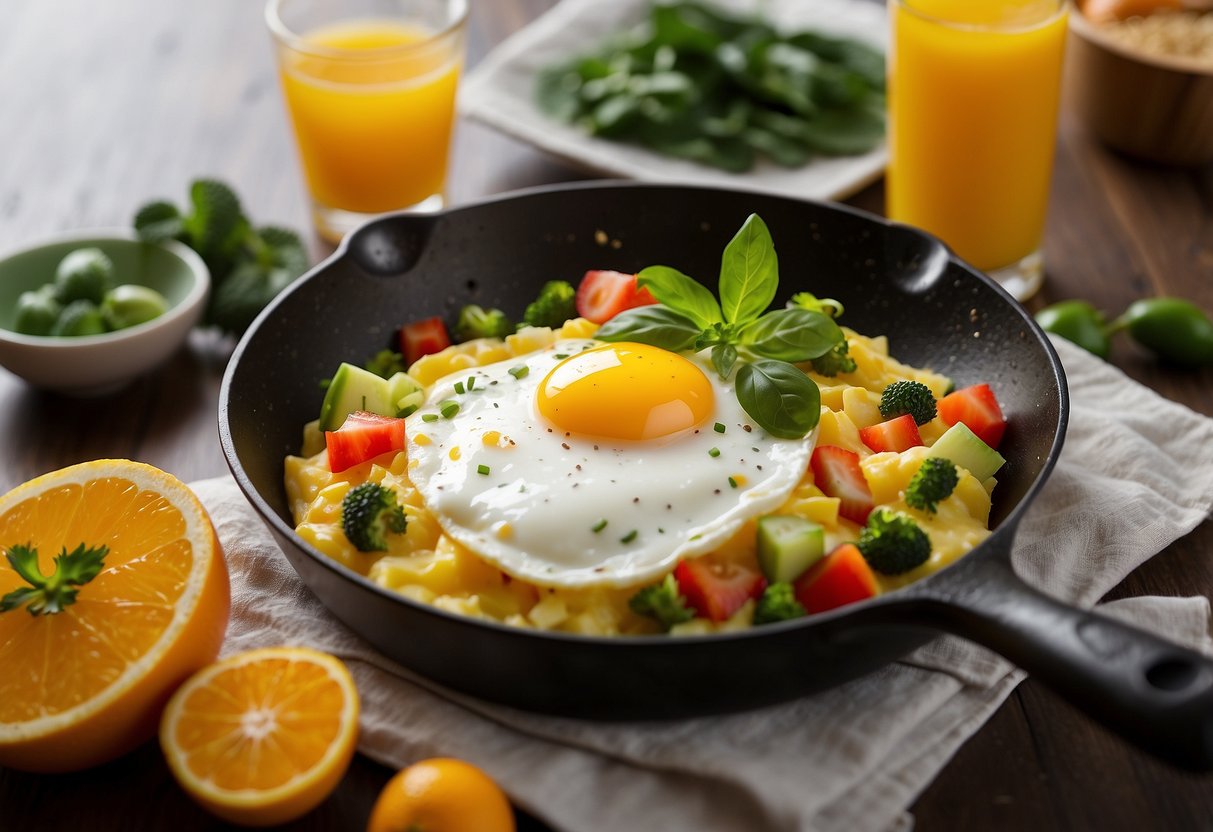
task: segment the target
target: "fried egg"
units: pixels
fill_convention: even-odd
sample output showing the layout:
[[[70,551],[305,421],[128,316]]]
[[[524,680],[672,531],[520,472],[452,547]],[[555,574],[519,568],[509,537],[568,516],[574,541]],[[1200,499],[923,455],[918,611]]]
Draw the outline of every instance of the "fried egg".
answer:
[[[447,535],[513,577],[546,587],[631,586],[655,579],[672,569],[680,559],[704,554],[727,540],[750,518],[776,510],[803,476],[811,453],[813,434],[799,441],[770,437],[749,418],[737,401],[731,381],[721,381],[704,353],[686,356],[643,344],[564,339],[537,353],[449,375],[431,385],[425,405],[406,420],[409,477]]]

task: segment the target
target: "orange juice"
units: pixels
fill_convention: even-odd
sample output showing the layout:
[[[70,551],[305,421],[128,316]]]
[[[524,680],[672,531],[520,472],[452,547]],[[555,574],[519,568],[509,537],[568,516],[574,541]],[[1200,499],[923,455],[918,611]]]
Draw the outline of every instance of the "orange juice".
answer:
[[[889,82],[890,160],[887,184],[887,212],[891,218],[921,227],[945,240],[960,256],[982,270],[996,270],[1018,262],[1038,251],[1042,241],[1056,130],[1061,69],[1067,24],[1065,5],[1058,0],[890,0],[892,39]]]
[[[281,55],[281,83],[294,128],[304,172],[313,200],[322,208],[368,214],[412,207],[443,193],[461,57],[459,50],[424,29],[389,20],[362,20],[326,26],[304,34],[302,49]]]

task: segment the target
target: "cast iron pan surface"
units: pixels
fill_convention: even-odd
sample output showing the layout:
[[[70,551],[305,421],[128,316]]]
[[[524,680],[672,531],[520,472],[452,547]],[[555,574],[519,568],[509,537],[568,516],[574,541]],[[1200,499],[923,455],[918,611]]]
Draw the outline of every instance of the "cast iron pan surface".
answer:
[[[337,616],[388,656],[443,686],[518,708],[595,719],[672,718],[758,707],[840,684],[893,661],[945,630],[989,646],[1045,682],[1092,716],[1166,759],[1193,768],[1213,768],[1213,664],[1199,655],[1118,622],[1055,601],[1024,584],[1011,569],[1010,550],[1018,521],[1055,463],[1064,437],[1068,404],[1063,372],[1051,345],[1024,310],[990,280],[961,262],[933,237],[850,208],[722,189],[628,183],[580,183],[513,194],[431,215],[397,215],[370,223],[350,235],[336,253],[276,299],[241,339],[224,378],[219,415],[222,446],[235,478],[306,584]],[[511,628],[447,613],[388,592],[326,557],[295,536],[283,485],[283,457],[298,452],[302,424],[316,418],[323,394],[319,384],[344,360],[357,361],[389,345],[401,323],[437,315],[451,323],[467,302],[502,308],[516,319],[546,280],[577,281],[588,268],[633,272],[652,264],[671,265],[715,288],[722,249],[752,211],[768,223],[780,258],[780,306],[797,290],[837,298],[847,307],[843,323],[864,334],[886,334],[896,358],[948,374],[958,386],[990,382],[1009,419],[988,539],[954,565],[905,589],[828,613],[736,633],[686,638],[595,638]]]

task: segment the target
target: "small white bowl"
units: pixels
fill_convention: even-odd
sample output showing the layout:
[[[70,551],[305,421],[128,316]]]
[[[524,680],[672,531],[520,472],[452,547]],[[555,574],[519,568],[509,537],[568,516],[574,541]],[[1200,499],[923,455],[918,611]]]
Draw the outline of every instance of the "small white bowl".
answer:
[[[175,240],[153,245],[139,240],[130,228],[67,233],[8,254],[0,260],[0,365],[34,386],[76,396],[101,395],[118,389],[167,359],[182,345],[202,315],[210,286],[210,274],[203,260],[192,250]],[[57,263],[73,249],[99,247],[115,264],[115,282],[146,285],[162,293],[168,302],[168,309],[158,317],[139,325],[99,335],[83,336],[30,336],[12,330],[17,296],[53,281]]]

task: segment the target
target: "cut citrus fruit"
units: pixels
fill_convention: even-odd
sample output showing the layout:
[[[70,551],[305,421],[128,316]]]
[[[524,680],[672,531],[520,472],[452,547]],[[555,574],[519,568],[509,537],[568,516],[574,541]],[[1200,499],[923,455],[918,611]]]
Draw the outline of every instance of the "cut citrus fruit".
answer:
[[[461,760],[449,758],[434,758],[420,761],[398,772],[384,787],[374,806],[368,823],[367,832],[514,832],[516,827],[509,801],[493,780],[479,768]]]
[[[359,702],[354,683],[344,665],[335,657],[304,647],[262,648],[231,656],[198,672],[175,692],[164,712],[160,730],[161,744],[175,778],[196,801],[221,818],[244,825],[259,826],[284,823],[313,809],[333,791],[351,761],[357,736]]]
[[[0,497],[0,695],[0,765],[33,771],[72,771],[119,756],[154,735],[161,708],[178,684],[217,655],[228,620],[229,594],[227,570],[212,525],[196,496],[181,481],[152,466],[126,460],[97,460],[43,475]]]

